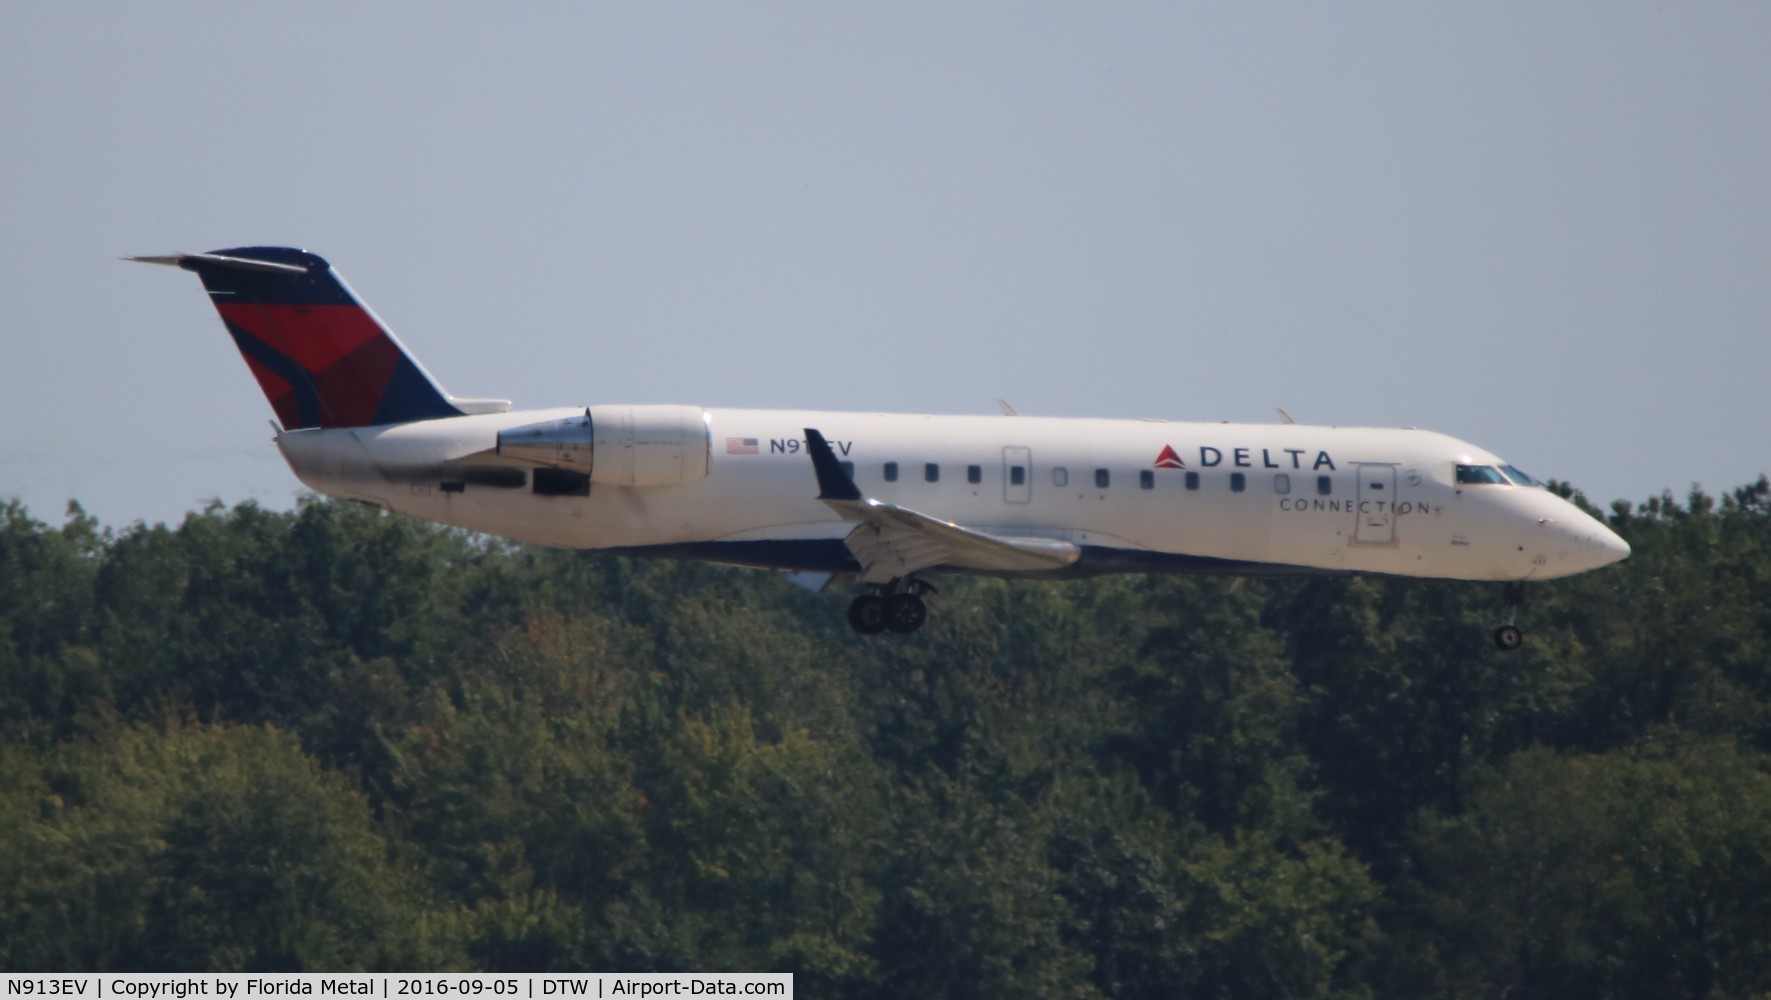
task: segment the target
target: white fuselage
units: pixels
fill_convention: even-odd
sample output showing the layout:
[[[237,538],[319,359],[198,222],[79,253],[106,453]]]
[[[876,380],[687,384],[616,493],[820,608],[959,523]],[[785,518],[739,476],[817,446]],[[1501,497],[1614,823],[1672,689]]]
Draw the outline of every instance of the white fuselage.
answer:
[[[299,478],[318,492],[369,502],[420,518],[530,542],[826,572],[849,570],[842,540],[855,526],[821,501],[804,429],[821,431],[864,495],[983,532],[1057,539],[1078,545],[1085,555],[1064,574],[1123,571],[1368,573],[1469,580],[1545,579],[1588,570],[1624,558],[1629,548],[1600,522],[1542,487],[1457,482],[1457,466],[1499,466],[1500,459],[1463,441],[1423,430],[1019,417],[950,416],[718,409],[705,411],[708,449],[705,476],[671,486],[589,485],[586,495],[538,495],[533,464],[494,453],[500,431],[583,415],[581,407],[465,416],[385,426],[290,431],[277,444]]]

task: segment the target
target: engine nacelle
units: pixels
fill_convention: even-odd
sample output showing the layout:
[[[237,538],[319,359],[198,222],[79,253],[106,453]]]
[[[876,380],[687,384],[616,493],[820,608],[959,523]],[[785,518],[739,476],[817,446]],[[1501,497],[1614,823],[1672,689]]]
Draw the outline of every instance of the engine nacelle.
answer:
[[[584,473],[594,484],[638,487],[676,485],[707,476],[711,449],[707,414],[701,407],[674,405],[600,405],[589,407],[583,416],[522,426],[498,433],[497,454],[552,467]]]

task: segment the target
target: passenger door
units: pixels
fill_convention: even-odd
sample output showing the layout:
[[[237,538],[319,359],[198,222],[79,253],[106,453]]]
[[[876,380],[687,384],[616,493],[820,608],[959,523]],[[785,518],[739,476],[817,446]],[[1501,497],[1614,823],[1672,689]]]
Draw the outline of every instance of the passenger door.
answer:
[[[1386,545],[1395,542],[1396,498],[1396,469],[1394,465],[1380,464],[1357,464],[1357,490],[1356,525],[1354,540],[1357,544]]]

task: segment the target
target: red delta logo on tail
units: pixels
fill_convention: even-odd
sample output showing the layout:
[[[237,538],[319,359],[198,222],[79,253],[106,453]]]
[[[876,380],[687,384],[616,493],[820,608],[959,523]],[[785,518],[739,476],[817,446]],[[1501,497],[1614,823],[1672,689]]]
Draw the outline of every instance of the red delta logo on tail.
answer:
[[[1156,468],[1175,469],[1186,469],[1185,463],[1171,446],[1166,444],[1156,459],[1154,464]]]
[[[243,247],[205,253],[129,258],[137,261],[181,267],[199,275],[227,329],[286,430],[369,426],[464,415],[467,404],[476,412],[501,412],[509,408],[506,401],[456,400],[443,391],[319,256],[288,247]]]

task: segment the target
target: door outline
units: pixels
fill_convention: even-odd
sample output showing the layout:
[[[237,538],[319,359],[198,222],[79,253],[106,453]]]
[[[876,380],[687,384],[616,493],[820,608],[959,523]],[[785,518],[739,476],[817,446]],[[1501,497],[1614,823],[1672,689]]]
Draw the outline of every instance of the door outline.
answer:
[[[1024,504],[1030,502],[1032,481],[1031,454],[1030,448],[1022,446],[1004,446],[1003,451],[1003,485],[1005,502],[1013,504]],[[1014,482],[1012,473],[1017,466],[1022,470],[1021,481],[1018,485]]]
[[[1393,545],[1396,541],[1397,468],[1395,464],[1356,463],[1355,543],[1363,545]]]

